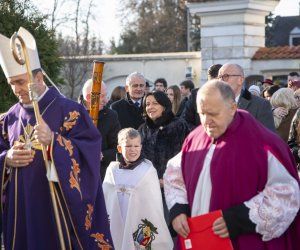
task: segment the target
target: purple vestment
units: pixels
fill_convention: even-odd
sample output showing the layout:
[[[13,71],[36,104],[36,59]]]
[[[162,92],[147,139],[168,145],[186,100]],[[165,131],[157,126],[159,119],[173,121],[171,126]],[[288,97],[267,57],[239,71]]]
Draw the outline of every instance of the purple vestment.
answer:
[[[113,246],[109,230],[108,220],[103,195],[100,178],[100,167],[99,169],[101,137],[97,129],[93,124],[86,111],[82,106],[63,97],[54,88],[50,88],[43,98],[39,102],[39,106],[42,117],[54,133],[49,151],[54,166],[57,172],[59,182],[55,184],[56,195],[58,199],[58,208],[60,215],[66,249],[112,249]],[[4,120],[3,131],[0,136],[0,167],[2,175],[2,204],[4,241],[6,249],[28,249],[32,250],[45,249],[60,249],[57,231],[44,160],[39,146],[32,136],[32,129],[36,123],[33,108],[24,108],[19,102],[9,110]],[[35,152],[34,161],[28,166],[20,168],[14,168],[6,169],[5,158],[7,152],[15,143],[26,141],[26,135],[31,135],[31,147]]]
[[[264,189],[267,182],[268,172],[267,151],[270,150],[273,155],[283,164],[290,174],[298,181],[298,176],[294,160],[287,145],[276,135],[265,128],[254,119],[248,112],[239,110],[227,130],[221,137],[217,139],[216,146],[211,162],[210,169],[212,187],[212,191],[210,205],[210,211],[221,209],[223,210],[240,204],[251,199]],[[190,133],[185,142],[182,149],[182,172],[187,191],[190,207],[192,207],[195,191],[196,186],[202,169],[205,157],[212,142],[212,138],[207,135],[203,127],[201,125]],[[294,250],[299,249],[300,227],[299,212],[294,221],[287,231],[281,237],[265,242],[262,241],[262,236],[256,233],[240,236],[236,239],[232,239],[234,250]]]

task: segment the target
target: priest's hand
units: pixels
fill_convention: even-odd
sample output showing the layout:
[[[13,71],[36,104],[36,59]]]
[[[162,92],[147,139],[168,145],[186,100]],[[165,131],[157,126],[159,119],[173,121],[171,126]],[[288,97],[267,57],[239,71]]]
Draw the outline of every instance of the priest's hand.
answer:
[[[185,238],[187,237],[190,231],[187,220],[187,215],[185,214],[181,214],[179,215],[173,219],[172,224],[173,227],[176,232],[180,235]]]
[[[227,238],[229,237],[229,233],[224,219],[225,218],[221,217],[217,219],[216,219],[213,224],[213,230],[215,234],[222,238]]]
[[[164,181],[161,177],[161,179],[159,179],[160,188],[164,188]]]
[[[31,150],[24,149],[25,144],[24,143],[20,143],[22,144],[15,145],[11,148],[8,151],[6,157],[6,165],[9,167],[25,167],[27,166],[33,161],[34,155],[33,155]]]
[[[39,141],[38,142],[46,146],[47,146],[51,143],[52,137],[52,132],[48,125],[45,122],[41,117],[41,119],[40,124],[36,125],[35,125],[34,129],[34,133],[33,134],[35,139]]]

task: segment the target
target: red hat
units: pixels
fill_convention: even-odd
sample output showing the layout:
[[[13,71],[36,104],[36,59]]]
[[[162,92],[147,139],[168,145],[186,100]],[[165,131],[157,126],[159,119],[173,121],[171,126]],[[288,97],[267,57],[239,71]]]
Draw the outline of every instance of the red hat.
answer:
[[[263,85],[265,83],[266,84],[273,85],[273,81],[270,79],[266,79],[263,81]]]

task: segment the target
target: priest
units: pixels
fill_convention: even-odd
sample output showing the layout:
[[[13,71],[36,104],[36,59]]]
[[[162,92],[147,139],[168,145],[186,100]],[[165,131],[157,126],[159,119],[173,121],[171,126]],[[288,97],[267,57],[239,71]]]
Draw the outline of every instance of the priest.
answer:
[[[210,228],[218,237],[230,239],[235,250],[250,250],[254,249],[267,250],[294,250],[299,249],[300,223],[298,211],[300,206],[299,181],[294,160],[288,147],[279,137],[259,123],[246,111],[237,110],[234,93],[228,84],[217,80],[213,80],[206,83],[199,91],[197,95],[197,107],[202,124],[189,134],[182,148],[182,153],[170,160],[164,176],[165,194],[174,230],[184,238],[189,234],[190,230],[187,221],[187,216],[195,217],[217,210],[222,210],[222,215],[214,221]]]
[[[25,66],[17,64],[10,51],[10,39],[0,34],[0,63],[8,83],[19,102],[10,108],[6,114],[3,123],[3,129],[0,135],[0,169],[2,176],[1,188],[4,244],[6,249],[61,249],[61,241],[66,249],[112,249],[113,245],[109,230],[108,221],[100,179],[100,168],[99,170],[101,137],[97,129],[93,124],[84,107],[66,98],[58,92],[56,88],[46,86],[44,82],[35,41],[32,35],[25,29],[21,27],[18,32],[27,46],[28,58],[33,77],[33,92],[38,98],[37,100],[41,118],[38,124],[28,90],[29,77]],[[55,219],[49,185],[49,181],[53,182],[55,200],[57,204],[59,220]],[[48,151],[44,160],[42,152],[42,145]],[[59,238],[57,222],[61,225],[62,234]],[[49,163],[47,169],[45,162]]]

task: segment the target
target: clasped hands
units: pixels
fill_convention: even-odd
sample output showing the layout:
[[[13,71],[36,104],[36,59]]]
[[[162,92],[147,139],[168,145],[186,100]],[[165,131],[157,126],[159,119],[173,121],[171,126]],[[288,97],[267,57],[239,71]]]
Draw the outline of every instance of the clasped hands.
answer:
[[[273,110],[273,115],[279,118],[281,118],[285,117],[288,113],[288,109],[287,109],[283,107],[278,107]]]
[[[187,216],[184,214],[180,214],[172,221],[172,225],[175,231],[180,235],[185,238],[187,237],[190,231],[187,220]],[[215,220],[212,227],[212,231],[221,238],[227,238],[229,237],[229,233],[224,219],[223,217],[219,217],[219,218]]]
[[[34,156],[31,149],[27,149],[25,143],[18,143],[8,150],[6,157],[6,162],[7,166],[12,167],[25,167],[29,165],[33,160]],[[38,142],[45,146],[47,146],[51,143],[52,137],[52,131],[42,118],[41,119],[40,124],[39,124],[34,127],[34,131],[33,136]]]

